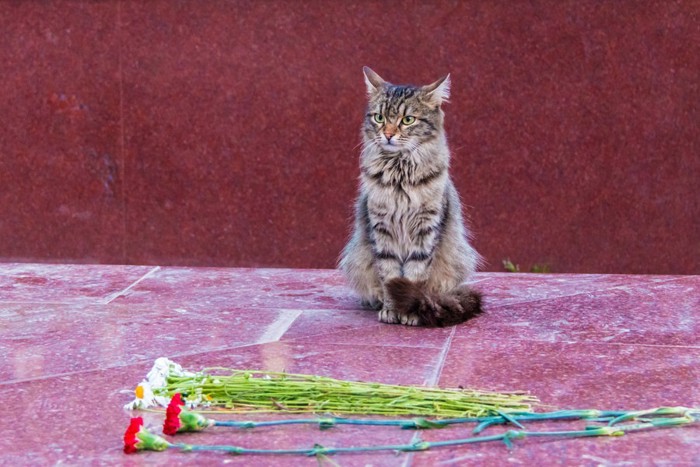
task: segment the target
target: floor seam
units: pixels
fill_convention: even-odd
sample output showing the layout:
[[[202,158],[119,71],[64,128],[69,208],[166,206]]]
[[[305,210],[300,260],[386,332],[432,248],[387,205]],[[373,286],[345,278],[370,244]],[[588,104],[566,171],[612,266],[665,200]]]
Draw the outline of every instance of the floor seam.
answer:
[[[143,281],[151,276],[156,272],[162,268],[160,266],[156,266],[149,271],[140,278],[121,291],[115,292],[111,294],[104,298],[101,304],[107,305],[120,296],[124,295],[133,288]]]
[[[456,326],[453,326],[451,331],[444,344],[441,352],[438,358],[438,363],[433,374],[428,380],[426,380],[424,385],[433,387],[437,386],[440,376],[445,365],[452,341],[456,332]],[[410,466],[413,462],[414,453],[409,452],[401,466],[406,467]],[[411,438],[410,444],[414,444],[419,441],[420,437],[419,432],[415,432]]]
[[[451,331],[444,344],[441,352],[439,357],[438,364],[435,370],[434,374],[431,379],[428,380],[424,383],[428,386],[436,386],[447,359],[447,355],[450,349],[452,341],[456,333],[457,326],[453,326]]]
[[[302,310],[295,310],[295,312],[287,312],[279,313],[278,318],[270,325],[258,341],[259,343],[274,342],[278,342],[303,312]]]

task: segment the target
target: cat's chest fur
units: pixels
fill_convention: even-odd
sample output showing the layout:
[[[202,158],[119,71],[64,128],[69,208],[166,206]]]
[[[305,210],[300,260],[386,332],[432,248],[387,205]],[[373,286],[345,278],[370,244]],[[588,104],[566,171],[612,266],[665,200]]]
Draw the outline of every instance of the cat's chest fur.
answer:
[[[362,165],[362,190],[366,196],[370,226],[386,230],[395,242],[394,246],[403,253],[414,240],[421,235],[427,221],[441,214],[447,177],[446,167],[438,167],[434,164],[423,164],[409,157],[394,156],[390,157],[379,156]]]
[[[381,154],[366,157],[361,163],[362,173],[382,186],[389,186],[407,191],[424,187],[435,178],[446,172],[446,164],[442,163],[437,156],[434,160],[425,160],[426,158],[416,154]]]

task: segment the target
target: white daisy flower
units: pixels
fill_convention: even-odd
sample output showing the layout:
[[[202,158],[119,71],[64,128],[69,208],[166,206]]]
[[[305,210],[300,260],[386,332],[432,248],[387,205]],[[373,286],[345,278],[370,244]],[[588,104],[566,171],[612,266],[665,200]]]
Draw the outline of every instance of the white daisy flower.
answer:
[[[134,400],[123,407],[127,410],[144,409],[158,406],[167,407],[170,401],[169,396],[161,396],[154,394],[160,389],[167,388],[167,380],[170,375],[181,376],[193,376],[196,374],[183,370],[180,365],[164,357],[155,360],[153,367],[148,373],[145,379],[136,387]]]

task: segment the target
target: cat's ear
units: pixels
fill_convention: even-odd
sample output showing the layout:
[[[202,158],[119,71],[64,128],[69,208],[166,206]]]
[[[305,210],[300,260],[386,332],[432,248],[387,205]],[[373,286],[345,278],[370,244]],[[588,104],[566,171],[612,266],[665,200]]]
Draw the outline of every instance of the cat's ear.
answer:
[[[430,101],[437,105],[441,104],[449,99],[451,82],[449,73],[435,82],[429,85],[423,87],[423,90]]]
[[[386,82],[375,72],[366,65],[363,69],[364,76],[368,94],[371,95],[377,92],[383,87]]]

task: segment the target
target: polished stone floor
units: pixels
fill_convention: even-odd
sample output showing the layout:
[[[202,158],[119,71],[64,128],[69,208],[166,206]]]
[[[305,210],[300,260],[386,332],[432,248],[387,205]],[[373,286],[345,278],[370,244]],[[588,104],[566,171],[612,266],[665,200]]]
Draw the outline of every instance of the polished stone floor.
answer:
[[[130,416],[122,408],[157,357],[165,356],[190,369],[217,366],[317,374],[338,378],[404,384],[529,391],[550,408],[642,409],[663,406],[700,406],[700,276],[561,275],[486,273],[476,275],[473,285],[484,293],[486,314],[454,328],[429,329],[377,323],[375,312],[364,311],[338,271],[329,270],[189,268],[141,266],[0,264],[0,390],[5,420],[0,438],[0,465],[142,465],[170,465],[182,463],[252,465],[316,465],[317,459],[300,457],[237,457],[216,453],[140,453],[128,456],[122,452],[122,437]],[[700,465],[700,425],[608,438],[549,440],[531,438],[516,441],[511,450],[501,443],[435,449],[427,452],[337,455],[331,459],[341,465]],[[322,432],[313,427],[284,427],[246,431],[218,430],[189,437],[187,441],[273,448],[408,443],[418,434],[389,428],[338,427]],[[465,428],[420,432],[422,440],[439,440],[469,436]],[[147,424],[162,424],[162,413],[142,413]],[[565,428],[547,423],[542,428]]]

